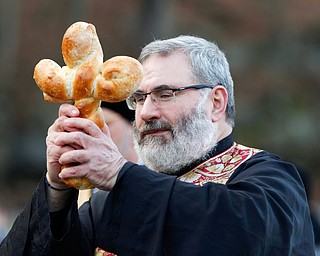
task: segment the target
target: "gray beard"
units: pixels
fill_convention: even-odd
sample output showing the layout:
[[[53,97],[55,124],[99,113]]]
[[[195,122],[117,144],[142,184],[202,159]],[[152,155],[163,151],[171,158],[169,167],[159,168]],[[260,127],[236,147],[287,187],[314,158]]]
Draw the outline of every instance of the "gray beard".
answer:
[[[176,174],[183,168],[195,161],[204,157],[211,149],[215,147],[217,143],[216,138],[217,128],[217,124],[210,121],[204,113],[204,106],[201,104],[188,115],[182,113],[176,127],[172,127],[167,121],[152,120],[142,127],[139,132],[134,121],[133,126],[134,140],[135,148],[143,164],[154,171],[169,174]],[[151,129],[158,129],[161,128],[165,128],[172,131],[172,139],[168,140],[165,136],[147,136],[141,139],[138,133]]]

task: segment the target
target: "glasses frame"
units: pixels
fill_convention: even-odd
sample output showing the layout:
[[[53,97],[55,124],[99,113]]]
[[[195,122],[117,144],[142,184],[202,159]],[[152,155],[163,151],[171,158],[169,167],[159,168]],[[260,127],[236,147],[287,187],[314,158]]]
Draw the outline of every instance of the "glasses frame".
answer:
[[[173,94],[175,98],[175,93],[181,91],[189,89],[198,89],[196,90],[207,88],[213,89],[215,86],[216,85],[202,84],[195,84],[193,85],[185,86],[177,88],[158,88],[149,92],[145,93],[141,93],[137,92],[133,93],[131,97],[129,97],[126,101],[127,105],[130,110],[136,110],[136,107],[133,107],[134,97],[135,94],[139,94],[137,95],[144,97],[144,102],[149,94],[151,96],[152,93],[157,92],[164,90],[170,90],[174,93]],[[154,104],[154,100],[152,97],[152,101]],[[137,102],[136,105],[138,105]]]

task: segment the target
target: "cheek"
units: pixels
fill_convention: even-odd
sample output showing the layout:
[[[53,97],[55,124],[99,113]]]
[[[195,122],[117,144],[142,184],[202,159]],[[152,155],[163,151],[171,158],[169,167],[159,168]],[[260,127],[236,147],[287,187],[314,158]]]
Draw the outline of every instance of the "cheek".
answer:
[[[135,126],[139,129],[140,126],[142,125],[143,121],[140,116],[138,111],[136,109],[134,124],[135,122]]]
[[[191,113],[192,109],[190,108],[186,108],[182,106],[179,106],[175,105],[175,106],[163,108],[159,110],[158,116],[156,117],[151,118],[150,120],[155,119],[167,122],[174,127],[175,127],[181,116],[188,115]],[[135,116],[135,120],[136,128],[138,129],[142,126],[146,124],[146,120],[142,119],[139,110],[136,110]]]
[[[162,118],[160,119],[164,120],[174,126],[177,122],[179,118],[184,111],[182,109],[172,108],[168,108],[162,111]]]

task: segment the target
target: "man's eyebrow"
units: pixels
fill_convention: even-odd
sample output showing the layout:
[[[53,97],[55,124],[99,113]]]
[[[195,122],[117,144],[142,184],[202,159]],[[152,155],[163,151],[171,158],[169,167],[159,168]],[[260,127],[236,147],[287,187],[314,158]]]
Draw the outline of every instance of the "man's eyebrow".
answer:
[[[160,90],[172,88],[172,86],[164,84],[160,84],[162,85],[159,85],[155,87],[154,87],[152,91],[158,91]],[[135,93],[138,93],[140,94],[147,93],[143,91],[138,89],[138,90],[135,91]]]
[[[164,84],[162,84],[158,86],[153,89],[154,90],[159,90],[172,88],[172,86]]]

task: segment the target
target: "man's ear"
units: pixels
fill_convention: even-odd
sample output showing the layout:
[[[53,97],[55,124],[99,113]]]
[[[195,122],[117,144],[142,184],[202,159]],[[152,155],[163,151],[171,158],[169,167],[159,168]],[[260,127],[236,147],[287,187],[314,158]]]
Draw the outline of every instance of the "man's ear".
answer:
[[[218,85],[212,89],[211,95],[212,105],[212,109],[211,118],[212,122],[216,122],[222,120],[220,119],[225,119],[225,113],[227,105],[228,99],[228,94],[226,89],[222,85]]]

